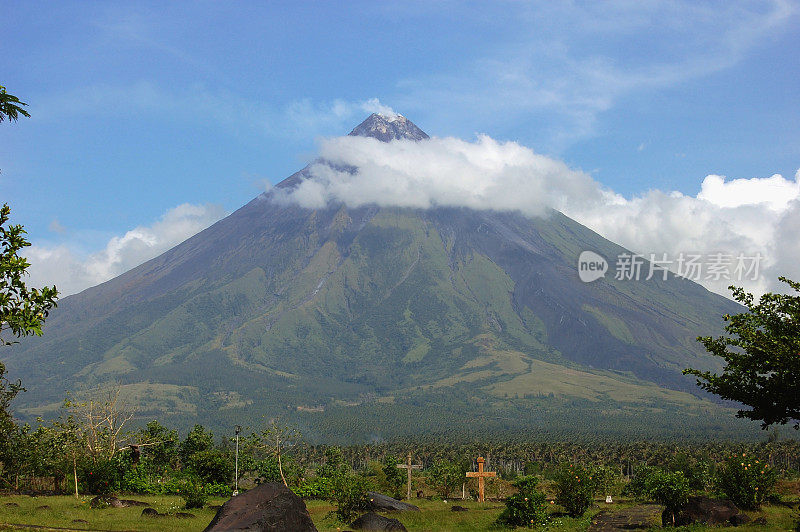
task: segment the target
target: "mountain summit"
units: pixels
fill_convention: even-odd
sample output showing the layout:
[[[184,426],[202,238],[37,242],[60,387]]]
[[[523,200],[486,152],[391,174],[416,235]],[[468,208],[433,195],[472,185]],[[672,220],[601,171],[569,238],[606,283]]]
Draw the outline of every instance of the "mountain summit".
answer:
[[[401,436],[498,437],[503,434],[617,435],[651,437],[742,435],[747,426],[701,397],[693,381],[680,373],[686,367],[717,369],[695,337],[721,333],[721,315],[740,312],[741,306],[676,276],[629,282],[608,276],[587,284],[580,281],[577,269],[579,253],[589,249],[611,259],[627,251],[558,212],[532,219],[516,212],[441,207],[422,209],[331,203],[315,210],[276,200],[270,190],[223,219],[165,253],[112,280],[61,300],[51,315],[42,338],[27,338],[3,352],[7,369],[29,390],[14,402],[22,419],[54,415],[67,393],[117,382],[141,417],[184,428],[203,422],[218,432],[257,422],[263,416],[286,417],[312,440],[343,443]],[[404,117],[372,115],[350,133],[382,139],[424,139],[428,136]],[[302,170],[277,187],[289,186],[304,177]]]
[[[359,136],[372,137],[385,142],[396,140],[405,139],[417,141],[427,139],[430,137],[412,122],[402,115],[398,114],[390,115],[385,115],[373,113],[359,125],[348,134],[354,136]]]

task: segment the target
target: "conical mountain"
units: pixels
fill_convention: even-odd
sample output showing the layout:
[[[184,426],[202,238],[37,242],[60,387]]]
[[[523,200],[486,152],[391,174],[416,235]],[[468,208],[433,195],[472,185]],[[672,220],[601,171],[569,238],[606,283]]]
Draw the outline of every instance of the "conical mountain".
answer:
[[[229,216],[158,257],[114,279],[63,300],[47,322],[44,338],[28,339],[6,353],[7,367],[30,390],[15,403],[19,415],[31,417],[55,411],[67,392],[115,381],[138,407],[142,419],[157,417],[182,428],[201,421],[223,431],[234,424],[256,425],[263,415],[281,415],[296,423],[312,439],[350,441],[406,435],[509,433],[610,434],[663,436],[741,431],[728,412],[698,396],[693,382],[680,374],[685,366],[713,367],[714,362],[695,341],[696,335],[720,332],[721,315],[740,310],[735,304],[691,282],[675,278],[620,283],[611,276],[587,284],[579,280],[576,266],[579,253],[589,249],[611,258],[625,250],[556,211],[545,217],[461,208],[419,209],[331,204],[319,210],[273,201],[271,192],[259,196]],[[373,115],[351,132],[388,141],[400,138],[424,141],[428,136],[403,116]],[[292,186],[308,176],[302,170],[277,186]],[[465,429],[479,410],[482,421]]]

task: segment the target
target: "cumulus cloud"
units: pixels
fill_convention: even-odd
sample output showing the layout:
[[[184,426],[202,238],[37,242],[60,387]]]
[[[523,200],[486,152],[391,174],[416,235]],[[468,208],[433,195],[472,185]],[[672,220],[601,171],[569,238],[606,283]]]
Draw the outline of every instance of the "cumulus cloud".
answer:
[[[739,279],[704,275],[698,280],[711,290],[729,296],[727,285],[740,284],[757,293],[782,288],[776,281],[779,274],[799,278],[800,245],[795,235],[800,219],[800,170],[792,181],[779,175],[763,178],[728,180],[721,175],[706,175],[697,196],[654,190],[629,199],[608,189],[586,173],[569,167],[562,161],[539,154],[515,142],[499,142],[485,135],[472,142],[451,138],[434,138],[418,142],[402,140],[386,143],[363,137],[338,137],[321,141],[318,162],[309,167],[310,178],[291,191],[276,191],[279,201],[292,201],[309,208],[319,208],[334,200],[353,206],[368,204],[422,208],[449,206],[518,211],[530,216],[544,216],[552,208],[560,211],[635,252],[676,261],[666,265],[676,271],[678,258],[700,255],[703,262],[721,254],[728,263],[727,269],[732,278],[741,261],[749,270],[755,261],[758,271]]]
[[[159,220],[148,226],[140,226],[128,231],[123,235],[112,237],[101,251],[86,255],[65,244],[49,246],[45,245],[31,245],[24,253],[31,264],[29,281],[32,286],[56,285],[62,296],[72,294],[110,279],[152,258],[176,245],[210,225],[226,214],[221,206],[209,204],[203,205],[182,204],[167,211]]]

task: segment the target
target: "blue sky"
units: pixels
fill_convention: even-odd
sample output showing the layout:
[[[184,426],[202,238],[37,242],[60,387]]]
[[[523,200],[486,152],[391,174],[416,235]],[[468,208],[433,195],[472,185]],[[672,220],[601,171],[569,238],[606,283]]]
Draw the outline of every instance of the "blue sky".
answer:
[[[408,117],[429,134],[473,140],[481,133],[500,141],[513,141],[584,172],[627,199],[655,189],[696,196],[706,175],[717,174],[733,179],[765,178],[777,173],[791,180],[800,166],[800,13],[797,2],[372,2],[92,2],[12,2],[5,3],[3,32],[0,36],[0,84],[29,104],[30,119],[0,124],[0,196],[13,207],[14,222],[25,224],[31,240],[42,250],[68,250],[73,261],[92,256],[137,227],[165,226],[189,212],[198,227],[240,206],[314,157],[320,138],[344,134],[366,117],[375,99]],[[204,211],[173,210],[183,204],[208,208]]]

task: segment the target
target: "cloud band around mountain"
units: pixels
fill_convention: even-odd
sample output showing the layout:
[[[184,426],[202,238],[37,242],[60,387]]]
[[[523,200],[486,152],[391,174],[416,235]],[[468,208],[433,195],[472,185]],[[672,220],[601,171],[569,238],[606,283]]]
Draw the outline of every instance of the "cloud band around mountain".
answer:
[[[320,161],[310,167],[311,177],[292,191],[280,193],[283,201],[292,201],[309,208],[318,208],[334,200],[353,206],[368,204],[421,208],[444,206],[517,211],[530,216],[544,216],[551,208],[563,212],[607,238],[643,255],[718,254],[762,256],[758,279],[699,279],[708,289],[728,296],[728,284],[740,284],[757,293],[782,288],[777,276],[800,277],[797,264],[800,248],[796,234],[800,219],[800,169],[792,181],[779,175],[761,178],[727,180],[724,176],[706,175],[697,196],[653,190],[629,199],[608,189],[586,173],[571,168],[562,161],[539,154],[515,142],[500,142],[482,134],[473,143],[455,138],[433,138],[420,142],[401,140],[388,143],[365,137],[339,137],[322,140],[319,152]]]

